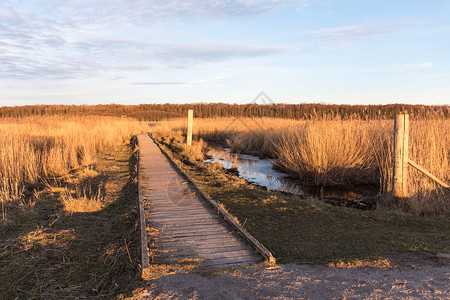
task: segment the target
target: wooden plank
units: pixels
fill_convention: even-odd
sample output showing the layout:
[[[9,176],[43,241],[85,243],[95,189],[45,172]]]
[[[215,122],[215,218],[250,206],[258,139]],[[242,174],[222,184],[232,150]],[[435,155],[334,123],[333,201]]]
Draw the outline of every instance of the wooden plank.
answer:
[[[224,229],[228,230],[230,229],[224,226],[219,226],[203,225],[204,224],[194,227],[179,227],[171,226],[163,229],[163,232],[173,233],[176,232],[182,232],[189,231],[187,232],[195,231],[204,232],[210,230],[219,230],[223,228]]]
[[[192,213],[184,214],[184,213],[180,211],[180,213],[175,213],[171,215],[168,214],[168,212],[164,212],[164,214],[159,214],[156,212],[151,214],[151,217],[156,220],[164,221],[185,220],[187,219],[192,220],[198,219],[199,220],[212,220],[217,221],[219,218],[220,220],[219,216],[212,214],[196,212]]]
[[[178,203],[178,201],[183,202],[190,201],[191,201],[196,198],[192,197],[179,197],[175,198],[172,196],[167,195],[155,196],[151,195],[147,198],[152,201],[153,206],[157,207],[161,209],[175,209],[182,210],[180,209],[199,208],[206,208],[203,205],[193,202],[189,205],[192,207],[178,207],[177,209]],[[174,201],[177,201],[175,204]]]
[[[157,205],[152,205],[153,208],[158,208],[158,210],[154,209],[151,210],[151,215],[160,216],[168,215],[169,216],[175,214],[183,213],[187,215],[205,214],[205,209],[203,206],[199,207],[184,207],[180,208],[164,209]],[[206,214],[212,216],[217,216],[217,214],[206,210]]]
[[[192,241],[187,241],[183,244],[179,244],[165,245],[164,248],[159,248],[161,249],[168,250],[172,250],[182,248],[180,247],[186,248],[207,249],[217,249],[223,247],[235,247],[240,246],[249,247],[250,245],[242,243],[241,241],[235,240],[231,240],[228,242],[224,244],[221,240],[217,240],[215,241],[211,241],[207,243],[203,241],[196,243],[192,243]],[[165,244],[162,242],[158,241],[157,244]],[[255,248],[250,248],[253,249]]]
[[[191,226],[201,226],[199,225],[206,226],[215,226],[219,227],[220,225],[217,224],[217,221],[211,221],[205,222],[195,221],[189,222],[191,221],[181,222],[163,222],[154,220],[150,220],[150,223],[157,225],[155,226],[160,226],[166,228],[173,228]]]
[[[218,234],[205,235],[187,236],[189,237],[183,236],[161,236],[158,242],[164,243],[175,242],[188,242],[186,243],[195,242],[201,242],[207,240],[213,241],[216,240],[222,240],[226,239],[233,238],[230,234],[230,236],[225,236],[222,233]]]
[[[210,231],[208,232],[192,232],[176,234],[170,233],[170,237],[173,238],[184,238],[202,236],[210,236],[219,235],[230,234],[234,233],[230,231],[229,232],[223,231]],[[167,237],[163,236],[159,239],[163,240],[168,239]]]
[[[200,210],[204,211],[206,209],[202,206],[198,206],[190,204],[191,205],[179,205],[182,204],[187,204],[182,202],[175,204],[173,203],[169,204],[155,203],[159,200],[149,198],[148,200],[152,201],[153,203],[152,207],[154,211],[158,210],[159,211],[167,213],[171,212],[176,213],[181,213],[185,211],[194,210]]]
[[[221,251],[215,251],[211,248],[203,249],[195,249],[197,248],[186,249],[167,251],[163,251],[157,252],[160,257],[184,257],[189,256],[196,255],[202,258],[227,258],[241,256],[250,256],[255,254],[254,252],[255,250],[251,251],[243,247],[235,246],[233,247],[223,247]]]
[[[235,238],[231,233],[227,234],[219,233],[218,234],[214,234],[206,236],[207,235],[201,235],[189,237],[174,237],[170,235],[162,235],[159,240],[159,241],[163,243],[175,241],[197,242],[201,242],[207,240],[213,241],[218,240],[229,240]]]
[[[418,170],[445,188],[449,190],[450,186],[443,181],[438,178],[422,167],[418,165],[414,162],[410,160],[408,162],[410,165]]]
[[[185,258],[200,258],[206,260],[226,259],[233,260],[233,261],[237,259],[241,261],[247,260],[247,257],[251,257],[255,255],[247,250],[238,250],[236,251],[227,252],[221,253],[197,253],[193,252],[189,253],[185,253],[178,255],[162,255],[165,259],[171,261],[180,259]]]
[[[182,221],[184,225],[195,223],[206,224],[209,222],[217,223],[217,217],[213,217],[208,215],[200,215],[198,216],[171,216],[173,217],[165,216],[154,216],[152,217],[152,221],[157,222],[168,224],[172,224],[174,223],[178,224]],[[204,223],[201,222],[206,222]]]
[[[217,219],[217,216],[213,215],[205,215],[198,212],[194,212],[196,213],[190,213],[186,214],[181,218],[207,218],[205,217],[213,218]],[[150,218],[178,218],[178,216],[174,216],[170,214],[163,214],[159,212],[152,212],[149,214]]]
[[[250,251],[246,249],[247,250],[238,250],[226,252],[208,253],[202,253],[202,257],[206,258],[207,259],[211,259],[234,258],[246,258],[250,256],[254,256],[256,250],[252,251]]]
[[[218,237],[220,238],[213,238],[202,240],[196,240],[198,241],[192,240],[172,241],[162,242],[158,242],[157,240],[156,244],[159,245],[166,247],[167,246],[183,246],[183,245],[187,246],[194,245],[213,244],[217,244],[230,243],[236,240],[231,237],[226,237],[228,238],[222,237]]]
[[[199,233],[206,234],[214,232],[226,232],[224,233],[233,232],[226,229],[218,228],[209,227],[211,228],[207,228],[200,231],[201,230],[190,228],[175,228],[171,230],[168,230],[164,229],[164,234],[178,235],[179,234],[197,234]]]
[[[203,253],[216,253],[233,251],[244,250],[249,250],[247,246],[241,245],[220,245],[222,246],[197,248],[197,247],[186,249],[179,249],[175,248],[171,249],[157,250],[157,253],[161,253],[162,255],[169,254],[181,254],[185,252],[194,251],[200,252]]]

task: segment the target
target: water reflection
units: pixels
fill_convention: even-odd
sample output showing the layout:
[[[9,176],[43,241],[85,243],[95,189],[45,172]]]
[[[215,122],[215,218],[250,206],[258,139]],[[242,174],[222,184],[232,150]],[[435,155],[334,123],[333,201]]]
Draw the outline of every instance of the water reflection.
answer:
[[[286,174],[275,170],[273,168],[274,163],[268,159],[263,159],[252,155],[231,153],[229,148],[220,148],[212,146],[209,146],[209,150],[207,154],[209,158],[204,161],[206,162],[213,163],[218,162],[222,164],[225,169],[237,168],[239,172],[239,176],[246,179],[250,182],[263,186],[270,190],[282,191],[298,195],[302,195],[304,194],[301,188],[298,184],[294,183],[288,179]]]
[[[209,146],[208,157],[205,161],[211,163],[217,162],[222,164],[225,169],[229,169],[236,168],[239,172],[239,176],[246,179],[251,183],[257,184],[265,187],[269,190],[282,191],[297,195],[307,195],[319,198],[326,203],[336,206],[343,206],[367,210],[368,209],[375,209],[378,192],[377,187],[373,188],[366,187],[362,189],[354,187],[349,188],[341,187],[334,188],[328,187],[326,193],[323,188],[311,187],[302,189],[299,185],[288,178],[286,174],[273,169],[274,163],[268,159],[262,159],[252,155],[231,153],[229,148],[222,148],[214,146]]]

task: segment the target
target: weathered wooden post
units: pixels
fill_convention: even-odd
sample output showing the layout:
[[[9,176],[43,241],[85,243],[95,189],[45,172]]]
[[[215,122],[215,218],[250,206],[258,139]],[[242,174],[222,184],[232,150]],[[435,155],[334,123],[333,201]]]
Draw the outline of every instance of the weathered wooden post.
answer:
[[[393,182],[393,192],[395,198],[404,198],[408,196],[408,190],[407,186],[408,180],[408,165],[409,161],[408,156],[409,123],[409,114],[399,114],[395,116],[394,129],[394,159]]]
[[[190,109],[188,111],[188,121],[187,136],[187,140],[186,142],[187,146],[191,146],[192,142],[192,136],[193,118],[193,111],[194,110]]]

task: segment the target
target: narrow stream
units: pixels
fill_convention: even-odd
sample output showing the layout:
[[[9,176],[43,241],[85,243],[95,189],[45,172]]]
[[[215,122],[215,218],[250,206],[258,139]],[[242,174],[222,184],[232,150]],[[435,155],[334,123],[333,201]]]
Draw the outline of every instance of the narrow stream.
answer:
[[[265,187],[269,190],[280,191],[290,193],[296,195],[310,195],[316,197],[329,204],[336,206],[343,206],[364,209],[371,209],[375,208],[375,200],[373,199],[377,192],[371,191],[363,191],[339,189],[329,189],[325,192],[312,189],[305,190],[300,185],[289,178],[287,174],[273,169],[274,162],[268,159],[246,154],[241,154],[231,153],[230,149],[209,145],[206,162],[211,163],[221,163],[225,169],[229,169],[236,168],[241,178],[245,178],[251,183]],[[369,194],[371,197],[365,197]]]
[[[225,169],[231,169],[237,166],[237,170],[239,171],[239,176],[246,179],[250,182],[265,187],[269,190],[282,191],[297,195],[304,195],[304,194],[300,186],[287,178],[287,174],[277,171],[273,169],[274,164],[271,160],[247,154],[237,154],[231,153],[229,148],[221,148],[213,146],[209,146],[209,150],[207,154],[209,158],[204,161],[206,162],[213,163],[218,162],[222,164]]]

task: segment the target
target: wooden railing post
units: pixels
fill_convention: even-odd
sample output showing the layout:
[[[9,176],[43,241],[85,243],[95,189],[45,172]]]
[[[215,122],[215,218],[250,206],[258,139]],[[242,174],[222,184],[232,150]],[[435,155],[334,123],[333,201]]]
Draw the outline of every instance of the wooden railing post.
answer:
[[[192,136],[193,118],[193,111],[194,110],[190,109],[188,111],[188,123],[187,134],[187,138],[186,142],[187,146],[191,146],[192,142]]]
[[[393,189],[394,197],[401,198],[408,197],[408,190],[407,186],[408,182],[408,150],[409,128],[409,114],[399,114],[395,116],[394,129],[394,159],[393,182]]]

